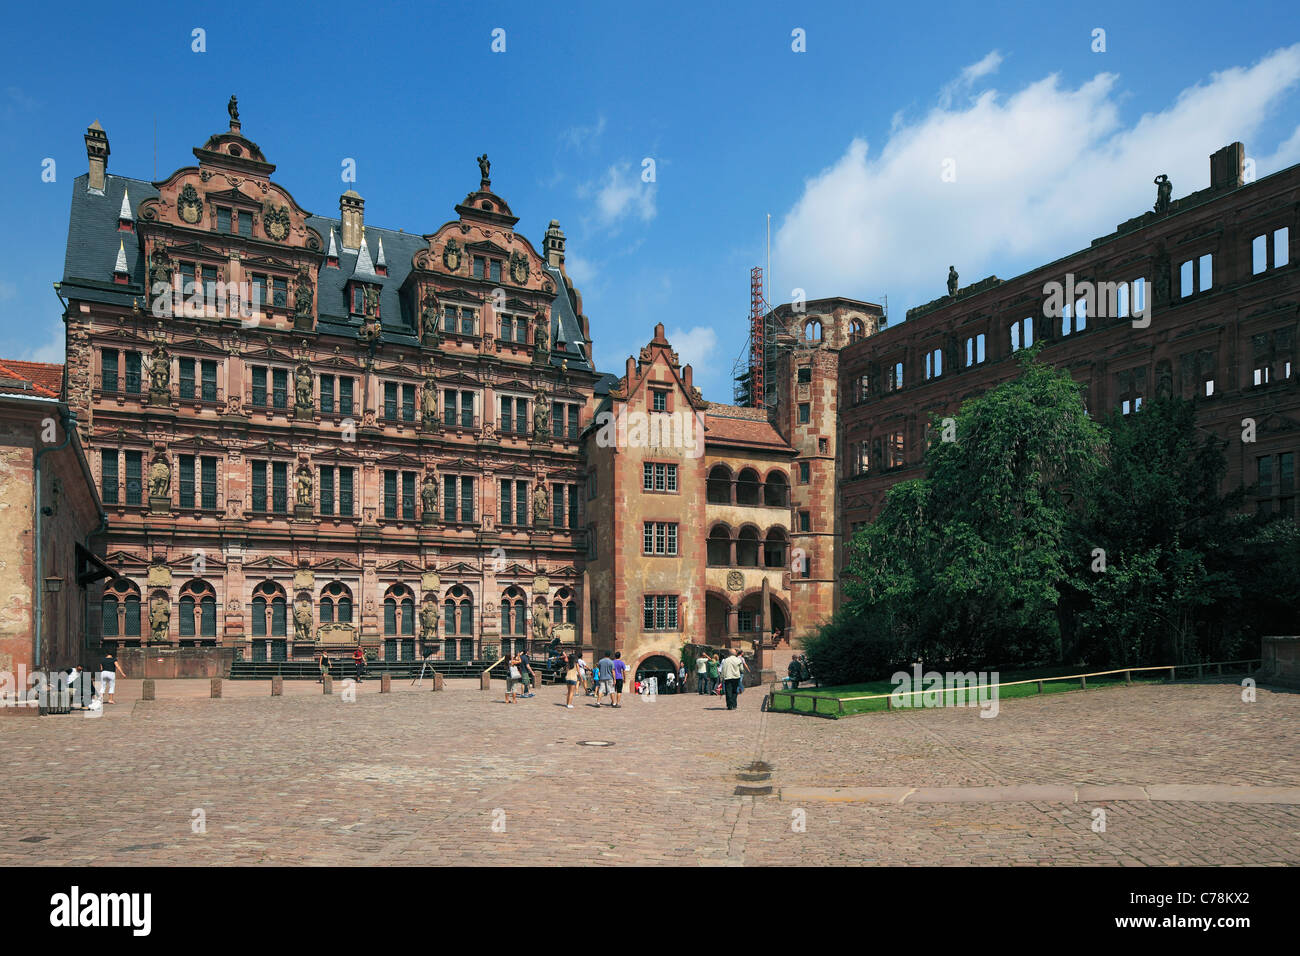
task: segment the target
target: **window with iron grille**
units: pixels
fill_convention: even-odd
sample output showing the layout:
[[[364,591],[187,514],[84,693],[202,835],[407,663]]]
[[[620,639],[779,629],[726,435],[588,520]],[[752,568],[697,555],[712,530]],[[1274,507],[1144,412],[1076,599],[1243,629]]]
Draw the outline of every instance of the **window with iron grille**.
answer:
[[[643,630],[676,630],[678,626],[678,595],[645,595],[643,599]]]
[[[264,407],[267,403],[267,368],[263,366],[253,366],[251,370],[252,385],[251,404],[256,407]]]
[[[143,453],[139,451],[126,451],[125,456],[125,469],[126,505],[141,505],[143,495]]]
[[[195,360],[191,358],[180,358],[178,362],[179,379],[178,384],[178,394],[181,399],[193,399],[195,395]]]
[[[398,472],[393,470],[385,470],[383,474],[384,488],[384,518],[395,519],[398,515],[398,499],[397,495],[398,483]]]
[[[125,390],[129,393],[139,393],[141,389],[141,356],[139,352],[125,352]]]
[[[341,516],[351,517],[354,513],[354,507],[353,490],[355,469],[350,467],[340,467],[338,471],[339,485],[339,512]]]
[[[195,455],[181,455],[178,460],[179,468],[179,507],[184,508],[193,508],[195,497]]]
[[[110,450],[106,449],[101,451],[101,496],[104,504],[118,504],[119,476],[118,468],[119,462],[119,451],[115,449]]]
[[[118,388],[119,351],[115,349],[103,349],[101,355],[101,388],[107,392],[116,392]]]
[[[412,471],[404,471],[402,475],[402,516],[405,521],[414,521],[416,516],[416,473]]]
[[[272,508],[277,513],[287,513],[287,481],[288,465],[284,462],[273,462],[271,471],[272,479]]]
[[[284,369],[272,369],[272,391],[273,407],[277,409],[287,409],[288,372]]]
[[[217,509],[217,458],[212,456],[200,456],[200,505],[203,509],[212,510]]]
[[[251,465],[252,485],[251,496],[251,510],[265,513],[267,501],[267,461],[253,461]]]
[[[334,514],[335,488],[335,468],[331,466],[322,466],[319,470],[319,510],[322,515],[330,515]]]
[[[322,415],[328,416],[333,414],[335,406],[335,376],[329,375],[321,375],[319,381],[319,405]]]
[[[396,421],[398,416],[398,386],[396,383],[388,382],[384,384],[384,417],[386,421]]]
[[[213,402],[217,400],[217,363],[213,360],[203,360],[200,367],[201,375],[201,397],[203,401]]]
[[[350,377],[340,377],[339,382],[339,413],[341,417],[347,418],[353,416],[353,404],[354,380]]]

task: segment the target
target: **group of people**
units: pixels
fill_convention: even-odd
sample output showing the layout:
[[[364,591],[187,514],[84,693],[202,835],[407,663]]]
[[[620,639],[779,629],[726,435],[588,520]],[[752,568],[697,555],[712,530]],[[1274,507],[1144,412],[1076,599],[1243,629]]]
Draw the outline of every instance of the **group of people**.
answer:
[[[508,671],[506,689],[506,703],[514,703],[520,698],[531,698],[535,696],[532,690],[532,686],[536,681],[536,674],[531,665],[531,660],[527,652],[523,651],[512,655],[508,660]],[[518,691],[522,685],[522,694]]]
[[[744,674],[750,670],[740,651],[727,649],[715,654],[701,654],[695,661],[697,695],[712,694],[725,697],[727,710],[735,710],[738,705],[738,698],[744,687]]]
[[[572,710],[574,697],[579,683],[585,688],[588,696],[594,696],[596,707],[601,706],[602,697],[609,697],[610,707],[621,707],[624,687],[627,676],[627,666],[621,655],[621,651],[616,651],[612,659],[606,654],[592,667],[574,652],[564,657],[564,678],[566,686],[565,707]]]
[[[115,704],[116,676],[127,676],[112,651],[105,649],[89,672],[81,665],[72,665],[61,670],[72,693],[72,706],[77,709],[100,710],[104,704]]]
[[[353,651],[354,678],[357,683],[362,682],[366,669],[366,658],[362,648],[358,645]],[[330,677],[330,658],[323,650],[317,659],[320,673],[317,683],[323,683],[326,677]]]
[[[801,682],[812,680],[813,675],[806,655],[797,655],[792,658],[787,670],[787,674],[792,687],[797,688]]]

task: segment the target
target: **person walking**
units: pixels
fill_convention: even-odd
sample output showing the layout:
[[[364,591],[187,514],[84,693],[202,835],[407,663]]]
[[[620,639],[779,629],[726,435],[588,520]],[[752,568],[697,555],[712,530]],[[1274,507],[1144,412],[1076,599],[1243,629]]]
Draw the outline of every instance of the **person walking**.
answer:
[[[677,682],[676,693],[684,693],[686,689],[687,673],[687,669],[684,661],[682,661],[679,666],[677,674]]]
[[[626,664],[621,658],[621,651],[616,651],[612,665],[614,684],[613,702],[612,706],[617,707],[621,707],[621,697],[623,689],[626,669]]]
[[[536,675],[531,666],[531,660],[526,650],[518,654],[519,668],[523,692],[521,696],[527,698],[531,698],[535,696],[532,690],[532,686],[536,679]]]
[[[798,656],[797,655],[792,657],[787,669],[788,678],[792,687],[797,689],[799,687],[802,670]]]
[[[517,696],[517,687],[521,682],[521,670],[519,666],[520,660],[519,655],[514,655],[509,658],[506,686],[506,692],[505,697],[506,703],[512,703],[516,702]]]
[[[329,674],[329,661],[326,653],[322,650],[318,660],[320,676],[317,682],[322,683]]]
[[[596,674],[597,684],[595,693],[596,699],[596,706],[600,707],[601,696],[609,696],[613,706],[613,685],[614,661],[605,655],[596,663]]]
[[[712,694],[716,694],[719,686],[719,669],[717,655],[706,656],[707,662],[706,667],[707,693]]]
[[[697,689],[697,694],[702,695],[709,693],[711,689],[711,685],[708,680],[708,673],[709,659],[707,654],[700,654],[696,659],[695,665]]]
[[[578,671],[578,680],[584,690],[584,694],[589,696],[591,692],[589,677],[590,677],[590,668],[586,664],[584,659],[579,656],[576,664]]]
[[[720,663],[719,672],[725,688],[726,704],[728,710],[737,710],[737,688],[740,679],[742,663],[738,652],[729,651],[727,657]]]
[[[579,669],[574,654],[570,654],[564,661],[565,667],[564,677],[566,686],[566,696],[565,707],[572,710],[574,706],[573,701],[579,675]]]
[[[739,679],[737,686],[737,695],[743,693],[745,682],[745,674],[750,671],[744,658],[743,651],[737,651],[736,653],[739,661],[741,673],[738,675]]]
[[[111,649],[105,649],[100,659],[99,665],[100,693],[103,703],[114,704],[115,683],[117,675],[126,676]]]

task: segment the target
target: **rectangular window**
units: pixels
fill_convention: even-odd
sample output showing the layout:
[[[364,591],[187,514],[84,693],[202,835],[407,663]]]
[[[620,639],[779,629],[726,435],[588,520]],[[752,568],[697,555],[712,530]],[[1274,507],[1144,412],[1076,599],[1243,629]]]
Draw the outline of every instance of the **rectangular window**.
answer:
[[[513,481],[502,479],[500,483],[500,520],[503,525],[513,524]]]
[[[573,403],[567,406],[567,437],[572,440],[576,440],[579,432],[579,407]]]
[[[806,511],[799,512],[800,532],[810,532],[810,512]]]
[[[271,277],[271,301],[273,306],[279,308],[285,308],[287,301],[287,278]]]
[[[666,411],[667,401],[667,392],[662,390],[652,390],[652,410],[656,412],[661,412]]]
[[[401,387],[402,421],[412,423],[415,421],[415,385],[406,384]]]
[[[179,381],[178,386],[178,394],[181,399],[193,399],[195,395],[195,360],[190,358],[180,358],[178,362]]]
[[[119,457],[119,452],[114,448],[113,450],[101,450],[101,496],[104,504],[117,504],[119,477],[118,473]]]
[[[516,480],[515,485],[515,523],[520,526],[525,526],[528,522],[528,483],[524,480]]]
[[[335,490],[334,485],[335,468],[323,465],[319,470],[319,510],[322,515],[332,515],[334,511]]]
[[[416,496],[416,473],[411,471],[402,472],[402,514],[403,520],[414,521],[416,516],[416,508],[415,504]]]
[[[888,452],[889,456],[888,467],[899,467],[903,465],[904,461],[904,438],[902,430],[890,433],[888,441]]]
[[[272,508],[277,513],[287,513],[288,484],[287,480],[288,466],[286,462],[272,462]]]
[[[460,521],[465,522],[472,522],[474,518],[474,479],[469,477],[462,477],[460,482],[461,486],[461,512]]]
[[[811,383],[811,368],[807,366],[800,366],[797,371],[797,382],[801,384],[806,384]]]
[[[125,456],[125,473],[126,505],[141,505],[143,496],[143,453],[139,451],[126,451]]]
[[[513,431],[513,411],[514,401],[511,397],[502,396],[500,399],[500,422],[499,427],[503,433],[509,433]]]
[[[119,352],[114,349],[103,349],[101,356],[102,373],[101,380],[102,389],[106,392],[116,392],[118,388],[118,364]]]
[[[489,275],[490,281],[497,282],[501,281],[501,261],[493,259],[489,263]]]
[[[179,508],[190,509],[194,508],[195,490],[195,458],[191,455],[181,455],[179,459]]]
[[[1268,235],[1259,235],[1252,240],[1252,274],[1257,275],[1264,272],[1268,267]]]
[[[460,391],[461,413],[461,427],[470,428],[474,427],[474,393],[469,391]]]
[[[215,305],[217,292],[217,267],[203,266],[201,270],[205,300],[205,305]]]
[[[486,259],[481,256],[473,256],[473,277],[479,279],[486,278]]]
[[[810,403],[800,403],[798,406],[798,424],[806,424],[810,423]]]
[[[557,438],[562,438],[564,434],[564,408],[559,402],[553,402],[551,410],[552,432],[552,437]]]
[[[383,475],[384,500],[383,505],[385,519],[395,519],[398,514],[397,490],[398,486],[398,472],[391,470],[384,470]]]
[[[461,309],[461,334],[472,337],[475,333],[475,313],[473,309],[467,308]]]
[[[255,461],[251,463],[252,471],[252,497],[251,510],[259,512],[266,512],[267,472],[267,463],[263,461]]]
[[[571,530],[576,530],[578,522],[578,488],[576,484],[567,485],[568,503],[568,516],[567,527]]]
[[[354,468],[348,467],[339,469],[339,512],[341,516],[351,517],[354,513],[354,500],[353,496],[354,480]]]
[[[245,210],[238,213],[238,234],[244,238],[251,238],[252,234],[252,214]]]
[[[232,232],[232,209],[218,206],[216,210],[217,216],[217,228],[220,233],[228,233]]]
[[[1257,458],[1257,494],[1270,497],[1273,493],[1273,458],[1269,456]]]
[[[125,353],[125,388],[126,392],[135,394],[141,392],[141,357],[140,353],[132,351]]]
[[[253,366],[252,371],[252,387],[251,404],[256,407],[264,407],[267,403],[267,368],[262,366]]]
[[[903,363],[900,361],[893,364],[890,368],[888,372],[885,384],[885,388],[888,393],[902,388],[904,383],[903,372]]]
[[[645,595],[643,599],[643,630],[676,630],[678,626],[678,597],[674,595]]]
[[[444,306],[443,323],[443,331],[449,333],[455,333],[457,330],[457,317],[458,311],[456,306]]]
[[[191,297],[196,290],[196,267],[195,263],[182,261],[180,264],[180,275],[182,283],[181,290],[185,298]],[[254,280],[258,279],[255,275]]]
[[[457,487],[458,481],[457,476],[445,475],[443,499],[444,509],[444,521],[451,523],[456,522],[457,510]]]
[[[200,460],[200,503],[202,508],[206,510],[215,510],[217,506],[217,457],[203,456]]]
[[[274,409],[287,409],[288,374],[286,369],[272,369],[272,396]]]
[[[934,349],[926,353],[924,379],[928,380],[942,376],[943,367],[942,362],[942,351],[939,349]]]
[[[1273,268],[1285,267],[1289,262],[1289,227],[1283,227],[1273,232]]]
[[[321,375],[319,381],[319,402],[320,410],[323,416],[332,416],[335,406],[335,376],[329,375]]]
[[[339,380],[339,414],[345,418],[350,418],[353,414],[353,402],[354,380],[349,377],[341,377]]]
[[[806,461],[799,462],[799,484],[808,484],[810,481],[810,463]]]
[[[213,360],[202,360],[201,365],[201,399],[206,402],[217,402],[217,363]]]
[[[1200,257],[1199,262],[1199,273],[1197,291],[1206,291],[1213,287],[1213,258],[1212,254],[1207,254]]]
[[[644,522],[643,527],[643,554],[650,555],[677,556],[677,524],[664,522]]]
[[[458,392],[447,388],[444,392],[444,424],[450,427],[455,426],[457,419],[457,402]]]
[[[384,384],[384,419],[391,422],[397,420],[398,385],[389,381]]]
[[[1180,265],[1180,297],[1185,298],[1191,296],[1195,290],[1194,278],[1195,266],[1195,260],[1187,260]]]

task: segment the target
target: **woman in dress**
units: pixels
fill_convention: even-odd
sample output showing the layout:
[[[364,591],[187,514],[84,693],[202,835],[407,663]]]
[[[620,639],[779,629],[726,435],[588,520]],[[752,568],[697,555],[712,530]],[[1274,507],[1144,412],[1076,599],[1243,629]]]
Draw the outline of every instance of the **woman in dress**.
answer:
[[[578,663],[575,659],[576,655],[571,653],[565,660],[565,680],[567,692],[565,704],[568,709],[573,709],[574,705],[573,700],[578,679],[579,673]]]

